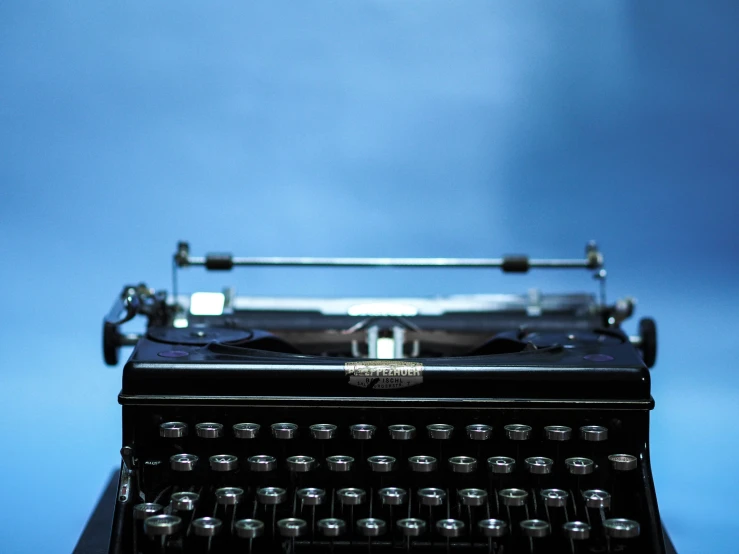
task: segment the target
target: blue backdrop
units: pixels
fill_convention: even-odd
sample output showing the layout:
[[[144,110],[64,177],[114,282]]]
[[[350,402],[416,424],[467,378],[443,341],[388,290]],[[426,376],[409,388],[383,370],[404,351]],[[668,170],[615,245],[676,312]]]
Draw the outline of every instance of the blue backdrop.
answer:
[[[3,2],[0,8],[0,271],[3,316],[0,357],[0,552],[60,554],[71,550],[118,456],[120,368],[104,367],[100,351],[100,321],[123,284],[143,280],[155,287],[169,287],[170,256],[178,239],[190,239],[195,253],[227,249],[243,255],[489,256],[518,251],[537,256],[579,256],[587,238],[598,238],[607,258],[611,299],[631,293],[640,300],[638,314],[657,317],[662,342],[654,376],[653,461],[661,511],[680,553],[736,552],[739,373],[735,362],[739,295],[738,200],[739,88],[737,2],[501,2],[388,1],[247,3],[237,8],[220,2],[126,3],[123,7],[82,0],[75,2]],[[191,270],[183,274],[182,289],[215,290],[234,283],[241,294],[433,294],[524,291],[537,284],[545,291],[595,290],[586,276],[555,272],[518,277],[486,272],[249,270],[213,276]]]

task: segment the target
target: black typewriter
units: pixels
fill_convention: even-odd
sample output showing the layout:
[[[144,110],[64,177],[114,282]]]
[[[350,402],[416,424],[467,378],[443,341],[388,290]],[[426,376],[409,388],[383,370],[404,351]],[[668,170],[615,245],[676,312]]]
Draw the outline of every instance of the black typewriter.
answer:
[[[526,553],[663,553],[666,547],[649,462],[650,369],[656,358],[656,326],[650,318],[639,321],[639,336],[626,336],[620,325],[635,309],[630,298],[607,305],[602,254],[592,242],[581,259],[530,259],[521,255],[494,259],[242,258],[225,255],[191,256],[188,243],[180,243],[174,258],[172,295],[140,285],[125,287],[104,322],[103,344],[106,363],[116,365],[120,346],[135,346],[125,366],[119,400],[123,410],[122,463],[109,550],[110,554],[395,552]],[[243,297],[229,291],[179,295],[176,283],[177,269],[199,265],[211,270],[274,265],[340,267],[492,267],[515,273],[537,268],[578,268],[591,271],[600,285],[600,294],[475,295],[425,299],[413,298],[320,299]],[[124,333],[120,326],[140,314],[148,319],[144,334]]]

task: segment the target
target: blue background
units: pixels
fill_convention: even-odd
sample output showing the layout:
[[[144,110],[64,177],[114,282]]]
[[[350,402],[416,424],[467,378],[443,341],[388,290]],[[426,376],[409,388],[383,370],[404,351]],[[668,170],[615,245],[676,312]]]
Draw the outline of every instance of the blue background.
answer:
[[[737,552],[739,374],[735,360],[739,302],[738,200],[739,86],[737,2],[448,2],[251,2],[239,8],[217,2],[133,3],[111,7],[99,2],[3,2],[0,8],[0,273],[3,318],[0,351],[0,552],[70,552],[118,457],[120,368],[104,367],[100,351],[100,321],[123,284],[143,280],[156,288],[169,287],[170,258],[178,239],[191,240],[194,253],[229,250],[244,255],[491,256],[518,251],[535,256],[579,257],[586,239],[597,238],[606,255],[611,299],[630,294],[641,300],[637,314],[657,317],[661,340],[653,390],[658,405],[652,419],[653,466],[662,515],[681,553]],[[182,275],[183,290],[216,290],[233,283],[241,294],[416,294],[492,292],[595,290],[588,276],[560,271],[519,277],[484,271],[244,270],[226,275],[189,270]]]

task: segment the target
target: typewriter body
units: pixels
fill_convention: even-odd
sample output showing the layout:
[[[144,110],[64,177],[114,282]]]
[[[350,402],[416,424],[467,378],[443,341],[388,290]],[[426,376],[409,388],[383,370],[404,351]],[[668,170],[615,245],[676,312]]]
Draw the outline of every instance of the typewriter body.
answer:
[[[513,272],[552,267],[590,270],[601,284],[601,295],[573,294],[477,295],[427,299],[325,299],[240,297],[231,292],[183,294],[155,292],[143,285],[125,287],[104,322],[103,345],[106,362],[116,364],[120,346],[135,346],[125,366],[119,401],[123,409],[122,464],[109,552],[113,553],[422,552],[518,553],[665,552],[665,545],[649,462],[650,372],[656,356],[656,333],[653,320],[641,320],[639,337],[627,337],[619,325],[634,312],[631,300],[605,304],[603,257],[592,242],[582,259],[556,260],[509,257],[497,259],[359,259],[194,257],[181,242],[174,258],[174,272],[189,265],[224,271],[240,265],[491,267]],[[138,314],[149,319],[142,335],[122,333],[122,325]]]

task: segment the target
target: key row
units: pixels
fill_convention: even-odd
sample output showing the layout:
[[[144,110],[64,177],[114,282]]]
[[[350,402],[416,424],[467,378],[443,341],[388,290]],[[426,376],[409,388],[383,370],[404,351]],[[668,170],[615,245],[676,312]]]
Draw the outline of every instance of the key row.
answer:
[[[182,438],[188,435],[188,425],[183,422],[174,421],[162,423],[159,428],[160,436],[166,438]],[[224,435],[224,425],[220,423],[205,422],[194,425],[197,437],[210,439],[219,438]],[[507,439],[518,441],[530,440],[533,436],[533,429],[530,425],[512,424],[503,427]],[[608,429],[602,426],[588,425],[579,428],[579,436],[581,440],[596,442],[608,439]],[[260,435],[261,425],[256,423],[237,423],[232,426],[233,436],[239,439],[255,439]],[[277,439],[293,439],[298,435],[299,425],[292,423],[275,423],[270,426],[271,436]],[[404,424],[395,424],[387,427],[390,438],[394,440],[411,440],[417,437],[416,426]],[[573,428],[555,425],[543,427],[543,435],[545,439],[553,441],[567,441],[572,438]],[[312,438],[322,440],[334,439],[337,435],[338,426],[333,424],[315,424],[308,427]],[[488,440],[492,437],[493,427],[486,424],[472,424],[465,427],[466,436],[470,439],[480,441]],[[431,424],[426,426],[428,437],[432,439],[443,440],[451,439],[455,430],[454,426],[446,424]],[[349,433],[352,438],[358,440],[368,440],[374,438],[378,427],[368,424],[356,424],[349,427]]]
[[[286,458],[284,467],[292,472],[310,472],[318,467],[318,460],[311,456],[297,455]],[[537,475],[551,474],[554,467],[554,461],[547,457],[536,456],[524,458],[524,466],[529,473]],[[572,457],[564,460],[565,467],[571,475],[587,475],[593,473],[596,463],[591,459],[583,457]],[[227,472],[236,470],[239,466],[239,457],[229,454],[217,454],[209,457],[209,464],[212,471]],[[453,456],[447,459],[447,467],[454,473],[474,473],[478,468],[478,462],[476,458],[468,456]],[[439,466],[438,459],[432,456],[416,455],[408,458],[408,466],[411,471],[419,473],[435,472]],[[170,466],[173,471],[184,472],[194,471],[200,459],[196,454],[181,453],[170,456]],[[367,465],[371,471],[379,473],[390,472],[398,469],[398,462],[395,457],[387,455],[377,455],[367,458]],[[247,469],[256,472],[268,472],[277,469],[277,458],[270,455],[254,455],[247,458]],[[504,456],[494,456],[487,459],[487,465],[490,472],[496,474],[504,474],[513,473],[516,468],[516,459]],[[612,454],[607,457],[614,471],[629,471],[637,468],[637,457],[627,454]],[[347,472],[352,470],[355,460],[352,456],[336,455],[326,458],[326,467],[333,472]]]

